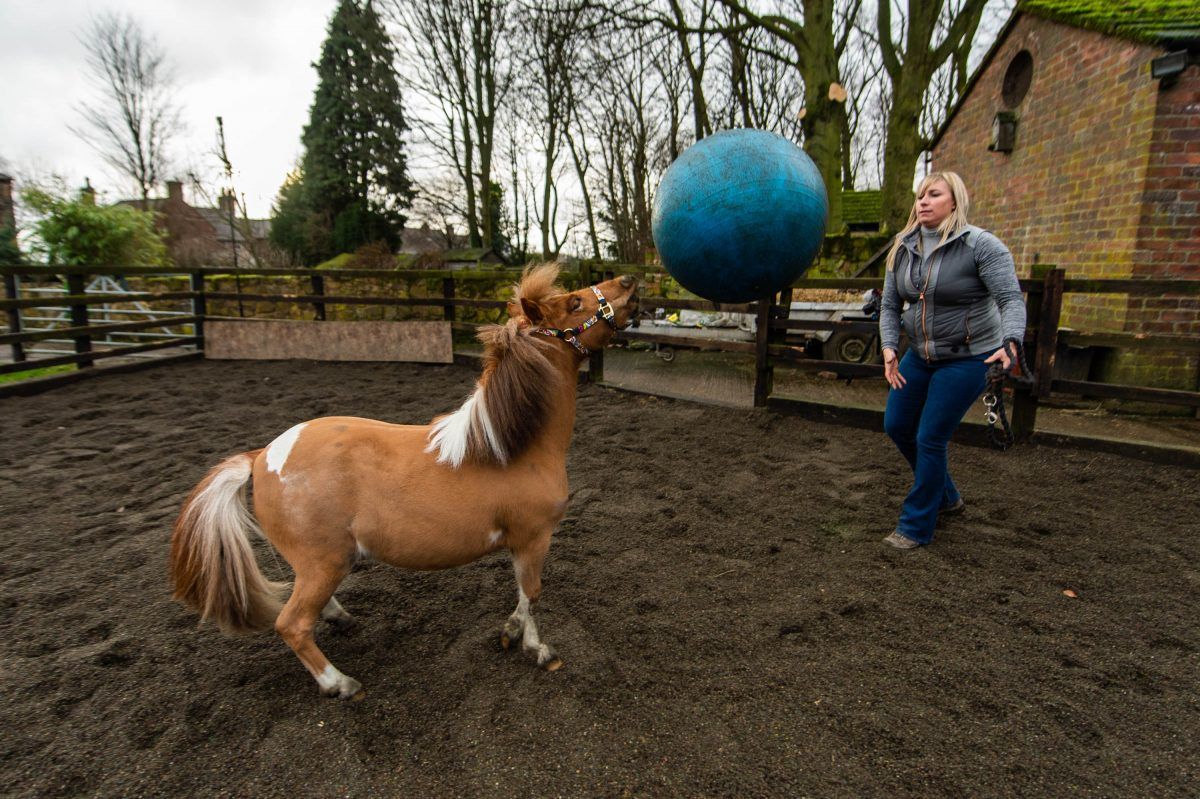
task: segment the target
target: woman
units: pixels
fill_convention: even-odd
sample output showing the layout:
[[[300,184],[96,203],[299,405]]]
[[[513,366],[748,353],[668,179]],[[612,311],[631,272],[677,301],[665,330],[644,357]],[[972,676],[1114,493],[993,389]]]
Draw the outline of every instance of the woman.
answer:
[[[883,540],[898,549],[910,549],[930,543],[939,514],[960,513],[966,505],[947,471],[947,447],[950,437],[985,386],[989,364],[998,361],[1008,369],[1012,344],[1023,339],[1027,316],[1011,253],[994,235],[967,223],[968,195],[959,175],[940,171],[921,180],[907,226],[897,236],[888,256],[880,316],[880,338],[886,378],[890,386],[884,428],[914,471],[914,484],[904,501],[895,531]],[[901,360],[897,355],[901,320],[911,346]]]

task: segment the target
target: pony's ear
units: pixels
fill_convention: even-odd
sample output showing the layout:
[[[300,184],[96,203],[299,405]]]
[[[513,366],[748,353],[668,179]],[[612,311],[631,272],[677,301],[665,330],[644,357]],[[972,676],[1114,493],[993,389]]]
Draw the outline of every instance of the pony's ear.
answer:
[[[536,301],[523,297],[520,299],[522,311],[526,318],[533,324],[541,324],[544,320],[545,316],[542,307]]]

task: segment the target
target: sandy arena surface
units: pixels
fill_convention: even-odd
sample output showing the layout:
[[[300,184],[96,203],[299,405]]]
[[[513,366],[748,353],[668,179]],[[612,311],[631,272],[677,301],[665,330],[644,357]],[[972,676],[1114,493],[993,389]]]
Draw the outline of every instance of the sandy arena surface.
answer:
[[[367,698],[354,704],[323,699],[290,650],[273,634],[227,639],[170,600],[165,568],[170,526],[185,494],[223,455],[262,446],[295,422],[322,415],[356,415],[420,424],[462,402],[477,376],[471,367],[291,362],[202,362],[102,377],[35,396],[0,400],[0,697],[2,795],[14,797],[570,797],[603,796],[940,797],[1179,797],[1200,795],[1200,564],[1197,471],[1087,452],[1026,446],[1005,454],[971,448],[952,449],[953,471],[969,505],[965,515],[946,522],[932,546],[905,554],[881,546],[910,480],[903,462],[882,433],[824,425],[760,411],[716,407],[584,387],[570,462],[572,504],[551,548],[537,620],[566,663],[552,674],[499,647],[498,633],[516,598],[508,558],[499,554],[455,571],[410,574],[375,564],[358,567],[338,594],[360,625],[344,636],[321,626],[317,638],[336,665],[365,683]],[[264,546],[259,559],[269,576],[288,576]]]

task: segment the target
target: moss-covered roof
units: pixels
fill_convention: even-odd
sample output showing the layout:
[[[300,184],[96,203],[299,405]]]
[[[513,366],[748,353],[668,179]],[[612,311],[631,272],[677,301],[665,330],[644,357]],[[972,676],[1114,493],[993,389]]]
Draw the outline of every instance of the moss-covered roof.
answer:
[[[862,191],[842,191],[842,211],[843,221],[847,224],[864,224],[877,223],[881,222],[882,198],[882,190],[866,190]]]
[[[1150,43],[1160,43],[1166,41],[1200,41],[1200,0],[1021,0],[1017,10],[1037,16],[1123,38]]]

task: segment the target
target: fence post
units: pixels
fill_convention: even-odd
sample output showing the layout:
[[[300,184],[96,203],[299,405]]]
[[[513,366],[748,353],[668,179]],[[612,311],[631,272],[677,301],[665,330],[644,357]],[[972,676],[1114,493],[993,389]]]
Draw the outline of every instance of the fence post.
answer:
[[[1035,367],[1037,380],[1035,391],[1039,399],[1044,399],[1050,396],[1058,342],[1058,334],[1061,316],[1065,271],[1060,268],[1051,268],[1045,272],[1041,312],[1037,330],[1036,353],[1037,362]]]
[[[765,407],[773,388],[773,367],[770,360],[768,348],[771,340],[770,323],[773,315],[774,294],[758,300],[756,336],[756,364],[753,403],[755,407]]]
[[[5,298],[15,300],[20,298],[16,275],[7,274],[4,276]],[[18,334],[22,332],[22,324],[19,308],[8,309],[8,325],[11,333]],[[26,356],[22,342],[13,342],[11,346],[12,358],[13,362],[22,362],[26,360]]]
[[[205,293],[204,276],[203,272],[192,272],[190,276],[190,289],[200,295],[192,298],[192,314],[200,318],[194,324],[195,335],[198,339],[197,346],[199,350],[204,351],[204,325],[207,309]]]
[[[454,299],[456,295],[455,279],[452,277],[446,277],[442,279],[442,293],[443,299],[449,301]],[[456,306],[451,302],[447,302],[443,307],[443,318],[445,321],[454,322],[456,317]]]
[[[1042,284],[1034,291],[1030,291],[1027,303],[1027,321],[1035,324],[1032,353],[1027,352],[1027,364],[1036,370],[1034,377],[1037,382],[1032,385],[1018,385],[1014,387],[1010,424],[1016,441],[1026,440],[1035,432],[1041,375],[1040,365],[1045,354],[1042,350],[1043,336],[1050,335],[1057,339],[1058,310],[1053,311],[1053,320],[1048,320],[1042,309],[1049,304],[1047,294],[1052,282],[1052,266],[1043,264],[1034,264],[1031,269],[1031,278],[1042,280]],[[1055,330],[1051,335],[1043,328],[1048,324],[1054,324]],[[1061,291],[1058,299],[1061,307]]]
[[[72,304],[70,310],[72,327],[81,327],[85,328],[89,326],[89,310],[87,304]],[[71,273],[67,277],[67,292],[71,295],[83,295],[86,291],[86,286],[83,275]],[[75,353],[82,354],[90,352],[92,348],[91,336],[87,333],[81,333],[74,336]],[[95,364],[91,358],[83,358],[77,364],[77,369],[90,368]]]
[[[313,273],[310,278],[313,294],[319,296],[324,296],[324,276],[319,274]],[[318,301],[313,303],[315,310],[315,321],[326,321],[326,306],[324,302]]]

